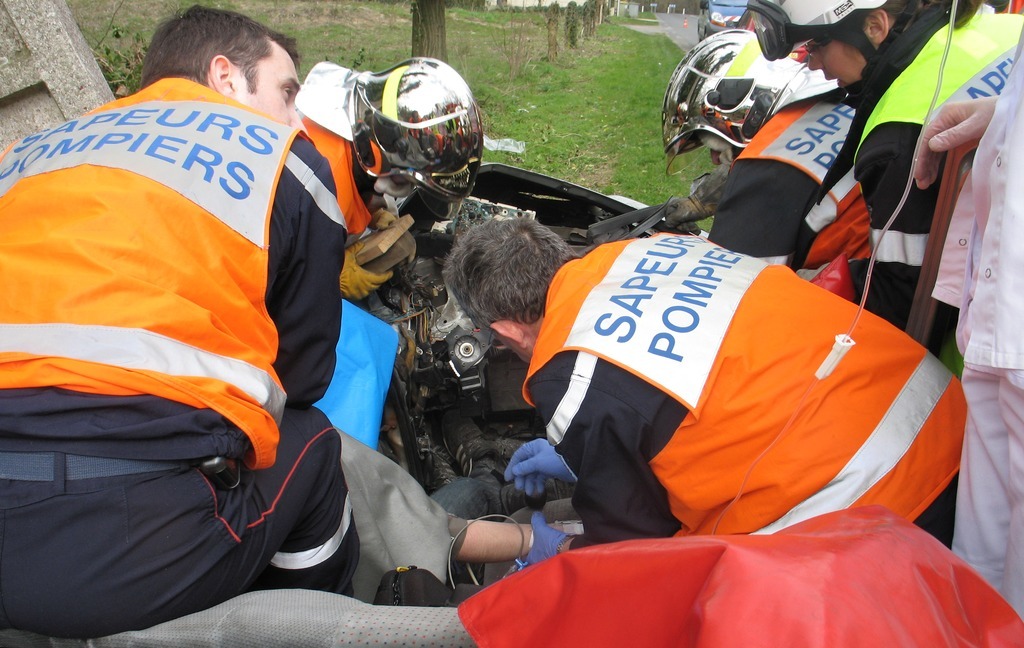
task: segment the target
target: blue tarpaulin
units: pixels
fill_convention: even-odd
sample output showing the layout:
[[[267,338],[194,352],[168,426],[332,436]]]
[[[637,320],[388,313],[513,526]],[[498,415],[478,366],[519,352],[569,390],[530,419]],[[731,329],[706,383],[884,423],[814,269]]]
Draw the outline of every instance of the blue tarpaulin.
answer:
[[[343,300],[342,328],[337,347],[337,362],[332,380],[325,395],[315,406],[325,413],[333,425],[372,448],[377,448],[384,402],[388,389],[398,343],[398,333],[386,323],[347,301]]]

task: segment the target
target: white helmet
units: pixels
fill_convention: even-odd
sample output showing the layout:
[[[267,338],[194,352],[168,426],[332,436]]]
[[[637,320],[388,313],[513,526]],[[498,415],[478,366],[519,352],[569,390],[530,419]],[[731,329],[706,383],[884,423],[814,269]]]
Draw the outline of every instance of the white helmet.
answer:
[[[457,72],[444,62],[429,58],[412,58],[380,73],[363,72],[356,79],[350,103],[353,145],[359,165],[373,178],[403,176],[418,186],[425,203],[437,213],[443,214],[471,193],[481,161],[483,146],[483,129],[479,108],[467,84]]]
[[[304,115],[319,125],[349,141],[352,140],[351,110],[350,103],[356,79],[359,73],[331,62],[318,62],[309,72],[296,98],[296,108]]]
[[[725,140],[730,146],[744,148],[767,120],[786,105],[833,90],[838,84],[826,79],[822,71],[812,71],[806,65],[789,58],[778,61],[770,61],[761,56],[756,37],[752,32],[743,30],[727,30],[704,39],[688,52],[674,71],[667,88],[663,106],[663,140],[670,174],[676,170],[673,163],[679,155],[702,145],[699,134],[705,132]]]
[[[869,10],[881,8],[886,0],[749,0],[747,8],[751,15],[762,51],[767,58],[775,60],[787,57],[797,45],[806,41],[832,38],[836,33],[836,26],[859,10]],[[854,25],[850,31],[853,35],[860,29],[860,25]]]

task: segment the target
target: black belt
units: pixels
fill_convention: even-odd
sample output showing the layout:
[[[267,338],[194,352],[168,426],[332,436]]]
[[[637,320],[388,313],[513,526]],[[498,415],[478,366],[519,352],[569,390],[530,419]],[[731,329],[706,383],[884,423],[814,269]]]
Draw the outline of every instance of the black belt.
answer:
[[[64,480],[77,480],[139,474],[192,467],[194,464],[184,461],[169,461],[108,458],[50,452],[0,452],[0,479],[37,482],[53,481],[59,477],[59,456],[63,455]]]

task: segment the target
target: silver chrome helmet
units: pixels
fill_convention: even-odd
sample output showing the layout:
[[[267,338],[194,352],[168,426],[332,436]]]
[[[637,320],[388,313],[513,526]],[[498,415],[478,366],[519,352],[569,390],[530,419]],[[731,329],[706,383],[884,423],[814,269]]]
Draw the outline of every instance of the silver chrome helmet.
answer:
[[[439,214],[444,214],[470,194],[474,185],[483,150],[483,130],[479,108],[467,84],[459,74],[444,62],[428,58],[412,58],[379,73],[364,72],[357,77],[350,106],[354,150],[360,166],[372,177],[404,176],[418,186],[425,203]]]
[[[706,38],[689,51],[674,71],[667,88],[663,106],[663,138],[669,173],[677,171],[675,161],[678,156],[702,145],[699,134],[703,132],[723,139],[733,147],[744,148],[769,118],[786,105],[827,92],[837,87],[836,82],[827,80],[822,72],[810,70],[807,66],[792,59],[769,61],[761,55],[755,35],[747,30],[728,30]]]

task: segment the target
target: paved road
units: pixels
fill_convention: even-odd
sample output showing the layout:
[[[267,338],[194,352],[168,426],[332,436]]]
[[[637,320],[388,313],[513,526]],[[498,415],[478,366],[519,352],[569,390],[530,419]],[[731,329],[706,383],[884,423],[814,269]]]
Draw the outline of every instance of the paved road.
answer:
[[[694,15],[671,13],[659,13],[655,15],[664,34],[679,46],[683,52],[687,52],[698,42],[697,33],[697,25],[698,17]]]
[[[634,30],[649,34],[664,34],[677,44],[684,53],[690,50],[697,42],[697,15],[657,13],[657,23],[652,21],[648,24],[632,24],[628,26]]]

